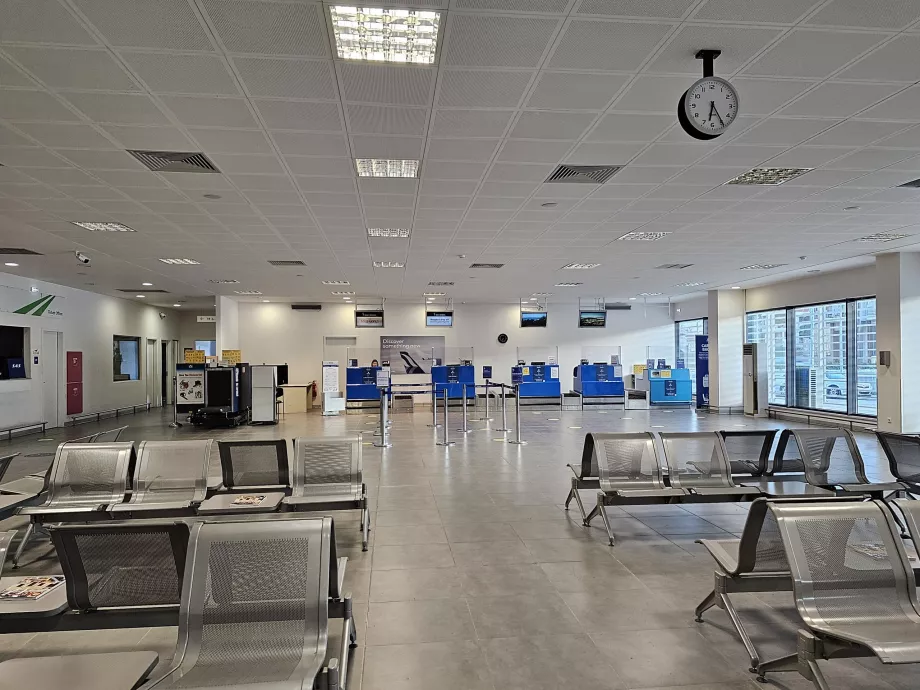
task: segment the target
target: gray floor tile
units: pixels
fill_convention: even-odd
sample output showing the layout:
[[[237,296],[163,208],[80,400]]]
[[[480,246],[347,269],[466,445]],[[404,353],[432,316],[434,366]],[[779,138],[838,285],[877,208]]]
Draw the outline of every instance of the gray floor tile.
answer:
[[[366,653],[364,690],[429,690],[436,688],[443,690],[494,690],[482,650],[474,641],[461,640],[447,643],[441,642],[405,645],[390,645],[383,647],[369,647]]]
[[[377,513],[371,524],[378,527],[387,526],[421,525],[440,524],[441,520],[438,510],[430,509],[428,510],[393,510],[381,511]]]
[[[528,540],[555,539],[560,538],[585,540],[590,539],[588,531],[580,522],[552,520],[553,521],[538,521],[516,522],[509,523],[521,539]]]
[[[481,542],[467,542],[451,543],[450,548],[457,565],[492,565],[516,563],[535,563],[536,559],[520,539],[513,541]]]
[[[400,525],[396,526],[378,526],[376,530],[375,547],[398,545],[447,543],[447,537],[441,525]]]
[[[582,633],[583,629],[559,596],[553,593],[542,593],[531,595],[518,595],[498,597],[484,597],[472,598],[468,600],[478,638],[483,639],[502,637],[525,637],[550,633],[557,634]]]
[[[586,631],[591,633],[628,631],[633,630],[658,630],[682,627],[691,627],[695,624],[692,616],[680,615],[685,606],[680,598],[666,592],[634,589],[628,590],[611,590],[601,596],[591,593],[578,592],[561,594],[562,598],[577,618]]]
[[[451,567],[455,565],[450,548],[447,544],[414,544],[410,545],[376,546],[374,552],[373,570],[384,570]]]
[[[543,539],[541,540],[525,540],[525,544],[538,562],[589,561],[605,565],[612,559],[609,548],[601,545],[591,540],[565,539]]]
[[[368,647],[384,645],[415,644],[426,642],[474,640],[476,634],[466,600],[462,599],[445,599],[438,600],[372,603],[368,610],[368,624],[366,642]]]
[[[450,543],[494,541],[513,541],[520,538],[510,524],[502,523],[485,522],[483,523],[452,523],[444,525],[447,538]]]
[[[710,534],[721,535],[728,539],[728,535],[719,527],[704,519],[685,514],[681,516],[669,517],[649,517],[643,516],[639,518],[644,524],[663,535],[687,534],[692,535]]]
[[[522,594],[554,593],[555,588],[540,566],[531,564],[513,565],[477,566],[462,567],[458,569],[462,588],[465,595],[471,597],[487,597]]]
[[[370,601],[377,602],[459,598],[462,594],[461,580],[459,570],[453,567],[445,568],[422,568],[406,570],[378,570],[373,572],[370,584]]]
[[[586,563],[581,561],[567,562],[541,563],[540,567],[557,591],[566,593],[571,592],[583,592],[595,595],[603,595],[612,590],[644,589],[645,585],[623,565],[612,559],[610,564],[599,565],[593,561]]]

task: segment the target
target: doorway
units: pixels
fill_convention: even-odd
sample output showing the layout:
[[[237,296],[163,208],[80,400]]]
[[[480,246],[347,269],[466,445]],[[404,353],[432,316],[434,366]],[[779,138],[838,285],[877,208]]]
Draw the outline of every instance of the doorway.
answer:
[[[324,338],[323,361],[337,361],[339,364],[339,390],[344,391],[347,362],[348,348],[355,348],[357,341],[357,337],[344,337],[328,336]]]
[[[153,339],[148,339],[146,349],[146,360],[145,364],[147,401],[151,407],[157,407],[160,403],[160,394],[159,377],[157,340]]]
[[[63,342],[63,332],[43,331],[42,336],[41,362],[42,384],[43,418],[49,428],[62,426],[60,413],[61,407],[61,393],[64,389]]]
[[[171,396],[169,395],[168,376],[169,357],[168,356],[168,341],[161,341],[160,364],[160,371],[161,391],[160,398],[165,406],[171,404]]]

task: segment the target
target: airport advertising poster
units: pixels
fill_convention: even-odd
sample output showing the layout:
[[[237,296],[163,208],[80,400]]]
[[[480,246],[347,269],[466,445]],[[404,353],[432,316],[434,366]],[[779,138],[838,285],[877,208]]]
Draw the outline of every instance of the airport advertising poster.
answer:
[[[393,375],[430,374],[434,359],[444,365],[445,347],[445,336],[380,336],[380,360],[389,362]]]

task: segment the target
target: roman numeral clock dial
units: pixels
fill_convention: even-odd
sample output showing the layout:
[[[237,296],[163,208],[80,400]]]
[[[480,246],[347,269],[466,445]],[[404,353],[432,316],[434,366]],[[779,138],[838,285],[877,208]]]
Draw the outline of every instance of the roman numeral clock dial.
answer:
[[[696,81],[682,96],[678,105],[678,119],[684,130],[694,138],[708,140],[718,137],[728,128],[735,119],[739,110],[739,99],[737,91],[729,82],[718,77],[708,76]]]

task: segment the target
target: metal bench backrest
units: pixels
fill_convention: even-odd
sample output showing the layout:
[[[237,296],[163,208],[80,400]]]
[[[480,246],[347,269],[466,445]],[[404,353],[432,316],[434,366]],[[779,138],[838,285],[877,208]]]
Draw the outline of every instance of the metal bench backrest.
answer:
[[[357,498],[363,493],[363,480],[362,447],[359,436],[335,438],[294,438],[293,485],[292,495],[296,497],[313,496],[334,496],[351,495]]]
[[[287,445],[284,439],[271,440],[241,441],[218,441],[222,471],[223,483],[227,489],[261,486],[290,486]]]
[[[594,451],[601,490],[608,492],[622,490],[654,490],[667,488],[663,479],[653,435],[649,432],[602,433],[593,434]]]
[[[805,476],[808,483],[818,486],[865,484],[869,483],[859,449],[851,432],[841,428],[793,429],[792,434],[803,460]]]
[[[722,438],[732,473],[764,475],[767,471],[770,454],[777,431],[775,428],[767,430],[750,430],[740,431],[722,430],[718,432]]]
[[[12,454],[0,457],[0,482],[8,470],[14,458],[15,458],[20,454],[18,453]]]
[[[151,522],[127,526],[106,524],[49,526],[49,530],[64,573],[69,604],[75,610],[105,609],[144,606],[174,606],[179,604],[190,532],[187,523]]]
[[[129,503],[133,505],[155,504],[159,502],[189,501],[199,503],[206,498],[208,468],[212,444],[212,440],[192,440],[188,441],[144,441],[139,444],[137,467],[134,477],[134,489]]]
[[[841,628],[855,624],[882,625],[903,620],[906,613],[917,620],[915,590],[912,571],[889,510],[879,501],[826,502],[773,504],[769,508],[774,513],[784,544],[793,581],[797,609],[805,623],[816,629]]]
[[[679,488],[707,487],[726,488],[734,486],[722,438],[717,431],[711,432],[680,432],[659,434],[662,444],[664,458],[668,468],[668,478],[672,487]]]
[[[135,461],[134,443],[130,442],[101,444],[84,444],[64,443],[59,446],[51,469],[46,507],[106,505],[123,502],[127,489],[127,479]]]
[[[0,532],[0,576],[2,576],[3,568],[7,554],[10,548],[11,543],[16,534],[16,530],[8,530],[10,531]]]
[[[97,434],[92,438],[91,442],[98,443],[117,442],[123,431],[129,427],[126,425],[121,427],[107,430]]]
[[[778,438],[773,460],[773,465],[771,470],[771,474],[786,472],[803,472],[803,462],[797,445],[793,437],[794,429],[783,429],[780,433]]]
[[[769,509],[769,498],[757,498],[751,504],[738,547],[737,573],[760,572],[788,572],[789,568],[784,548],[774,515]]]
[[[876,435],[888,460],[890,471],[896,479],[915,486],[920,485],[920,437],[886,432],[876,431]]]
[[[585,437],[579,477],[582,479],[589,478],[598,478],[599,472],[597,458],[595,453],[597,440],[596,436],[604,436],[601,434],[587,433]]]
[[[920,501],[913,499],[894,499],[889,502],[894,504],[901,512],[904,516],[906,525],[912,541],[914,545],[914,550],[920,553]]]
[[[330,556],[332,525],[331,517],[298,520],[243,522],[199,523],[193,527],[188,562],[188,575],[183,590],[179,624],[179,644],[175,658],[182,660],[170,678],[182,687],[242,686],[255,683],[280,684],[306,677],[303,687],[312,687],[312,681],[323,662],[327,645]]]

